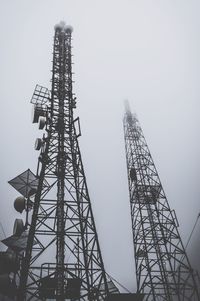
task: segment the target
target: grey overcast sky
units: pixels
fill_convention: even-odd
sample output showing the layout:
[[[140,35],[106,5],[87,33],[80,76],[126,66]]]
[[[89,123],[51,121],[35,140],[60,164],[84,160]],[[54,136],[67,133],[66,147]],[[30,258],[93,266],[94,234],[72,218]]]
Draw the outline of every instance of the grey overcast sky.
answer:
[[[38,153],[34,149],[34,140],[42,135],[35,125],[31,124],[31,106],[30,101],[35,85],[40,84],[50,88],[52,52],[54,25],[62,19],[73,26],[73,49],[74,91],[77,97],[77,113],[81,119],[82,136],[80,143],[92,204],[105,265],[107,272],[131,290],[135,290],[134,262],[130,218],[122,121],[124,109],[122,100],[129,99],[133,111],[137,112],[142,127],[172,209],[176,210],[180,225],[180,231],[185,244],[199,212],[199,196],[200,192],[199,177],[200,165],[199,161],[200,145],[199,139],[200,53],[200,1],[196,0],[30,0],[0,0],[0,90],[1,112],[0,125],[1,145],[0,168],[1,172],[0,183],[1,208],[0,219],[7,235],[11,235],[14,219],[21,216],[14,211],[13,202],[18,193],[6,182],[29,168],[35,173]],[[192,262],[196,264],[196,253],[200,251],[199,222],[188,248]]]

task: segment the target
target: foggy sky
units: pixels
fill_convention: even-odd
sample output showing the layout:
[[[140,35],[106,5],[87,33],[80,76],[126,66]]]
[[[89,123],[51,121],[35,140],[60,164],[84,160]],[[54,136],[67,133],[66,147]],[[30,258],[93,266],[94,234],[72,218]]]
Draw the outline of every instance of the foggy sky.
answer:
[[[130,290],[135,290],[134,271],[134,257],[132,243],[131,225],[122,120],[124,111],[123,104],[124,99],[129,99],[131,107],[137,114],[170,204],[171,209],[175,209],[180,225],[180,231],[185,244],[200,210],[199,201],[200,188],[199,181],[199,162],[200,144],[199,139],[200,51],[199,18],[200,2],[196,0],[170,0],[166,1],[146,0],[99,0],[0,0],[0,34],[1,38],[0,55],[0,94],[1,108],[0,129],[1,133],[0,182],[1,203],[0,220],[4,227],[7,236],[11,235],[14,219],[21,216],[14,211],[13,201],[19,194],[6,182],[29,168],[35,173],[39,153],[33,150],[35,139],[43,135],[31,121],[31,108],[30,100],[36,84],[50,87],[54,25],[62,19],[73,26],[73,51],[74,91],[77,98],[77,110],[76,114],[80,116],[82,135],[79,141],[102,252],[106,270],[110,274]],[[199,223],[188,247],[192,262],[196,264],[196,255],[200,250]]]

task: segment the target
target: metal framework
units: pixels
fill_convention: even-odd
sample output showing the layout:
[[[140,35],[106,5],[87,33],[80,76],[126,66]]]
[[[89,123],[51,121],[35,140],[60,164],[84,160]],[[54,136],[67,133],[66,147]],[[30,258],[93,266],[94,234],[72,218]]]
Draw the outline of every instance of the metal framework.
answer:
[[[170,209],[169,205],[160,180],[141,128],[136,115],[131,113],[128,102],[127,101],[124,122],[124,131],[128,178],[130,200],[133,236],[136,269],[137,289],[138,293],[145,293],[144,300],[153,301],[163,300],[172,301],[199,301],[200,297],[195,274],[190,264],[178,231],[178,222],[176,216],[175,211]]]
[[[73,111],[76,106],[74,96],[72,92],[71,45],[71,38],[72,28],[61,23],[55,29],[53,52],[52,86],[50,94],[46,88],[37,86],[31,102],[40,109],[40,116],[46,117],[45,133],[42,139],[37,141],[37,148],[41,147],[38,163],[37,176],[38,184],[34,200],[32,217],[28,224],[29,235],[20,273],[18,301],[27,300],[41,300],[52,299],[60,301],[66,300],[104,300],[108,292],[108,286],[98,239],[87,186],[78,140],[80,133],[79,119],[74,117]],[[48,186],[43,184],[48,182]]]

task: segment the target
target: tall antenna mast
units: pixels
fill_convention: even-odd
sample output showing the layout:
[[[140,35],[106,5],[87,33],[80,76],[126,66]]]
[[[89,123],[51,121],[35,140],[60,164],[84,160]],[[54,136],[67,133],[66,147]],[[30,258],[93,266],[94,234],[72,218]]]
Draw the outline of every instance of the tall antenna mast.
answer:
[[[31,101],[34,106],[34,123],[39,122],[39,128],[45,130],[43,137],[36,140],[35,148],[40,151],[36,177],[29,170],[9,182],[25,197],[27,212],[32,209],[32,216],[28,213],[27,220],[25,227],[28,234],[26,248],[22,253],[21,266],[19,278],[18,301],[27,300],[40,300],[53,299],[60,301],[67,299],[74,300],[104,300],[108,292],[108,287],[96,229],[79,146],[78,138],[81,134],[80,129],[79,118],[74,118],[74,109],[76,105],[76,100],[72,91],[71,44],[72,27],[62,22],[55,26],[53,52],[52,91],[37,85]],[[20,187],[21,182],[25,183],[25,188]]]
[[[126,154],[128,178],[132,225],[136,269],[137,291],[145,294],[144,300],[153,301],[163,300],[170,301],[199,301],[200,297],[197,284],[194,273],[184,248],[178,229],[178,222],[176,216],[175,211],[171,210],[166,197],[155,166],[148,147],[138,120],[135,114],[132,114],[128,102],[125,103],[124,131]]]

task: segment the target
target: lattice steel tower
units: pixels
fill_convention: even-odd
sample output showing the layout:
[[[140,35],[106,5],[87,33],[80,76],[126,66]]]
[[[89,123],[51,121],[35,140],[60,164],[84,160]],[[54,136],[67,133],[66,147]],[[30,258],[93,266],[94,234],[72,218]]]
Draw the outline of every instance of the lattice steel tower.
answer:
[[[124,122],[124,130],[128,178],[133,234],[134,250],[136,269],[137,291],[145,294],[144,300],[153,301],[163,300],[172,301],[187,301],[185,300],[196,301],[200,299],[197,282],[193,271],[190,264],[178,231],[178,222],[174,210],[170,209],[168,202],[152,158],[136,115],[132,114],[127,101]]]
[[[20,271],[20,278],[18,294],[18,301],[27,300],[41,300],[52,299],[61,301],[66,300],[104,300],[108,290],[106,277],[89,196],[78,140],[80,133],[79,119],[74,117],[73,111],[76,106],[76,100],[72,91],[72,82],[71,39],[72,28],[61,22],[55,28],[53,51],[52,86],[51,91],[37,85],[31,101],[34,106],[34,122],[39,122],[39,128],[46,130],[42,138],[36,140],[35,148],[40,151],[37,173],[35,177],[29,170],[11,181],[9,183],[19,190],[21,179],[25,184],[25,188],[29,187],[28,192],[20,191],[26,198],[26,207],[28,216],[26,226],[28,237],[26,249],[22,258],[22,265]]]

